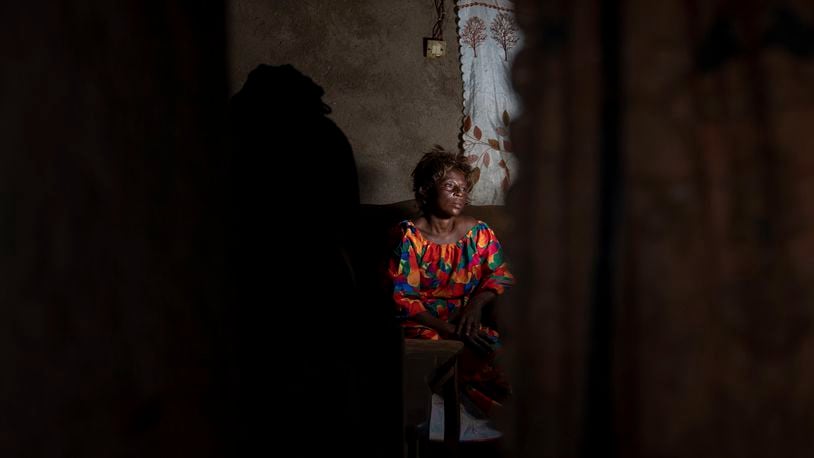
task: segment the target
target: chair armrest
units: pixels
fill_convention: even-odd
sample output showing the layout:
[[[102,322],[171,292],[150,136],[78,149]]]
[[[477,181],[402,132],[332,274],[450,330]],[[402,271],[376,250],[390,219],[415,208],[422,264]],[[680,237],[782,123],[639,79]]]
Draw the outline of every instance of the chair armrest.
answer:
[[[446,360],[456,355],[462,350],[464,346],[463,342],[454,340],[436,340],[414,339],[404,339],[405,353],[405,357],[416,356],[432,356],[442,360]]]

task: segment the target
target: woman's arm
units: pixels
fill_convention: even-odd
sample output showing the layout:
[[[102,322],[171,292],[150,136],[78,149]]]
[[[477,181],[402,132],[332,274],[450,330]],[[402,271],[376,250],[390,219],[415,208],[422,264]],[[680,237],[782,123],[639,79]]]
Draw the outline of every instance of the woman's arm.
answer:
[[[388,272],[392,285],[392,297],[400,318],[412,320],[441,332],[445,332],[447,323],[433,316],[428,312],[421,299],[420,288],[420,280],[421,274],[417,259],[416,247],[405,232],[399,245],[394,251],[389,263]]]
[[[425,311],[414,315],[410,319],[422,325],[433,329],[438,332],[441,337],[448,338],[454,337],[456,333],[456,326],[450,323],[440,319],[431,314],[430,312]]]
[[[478,328],[466,334],[463,334],[457,330],[455,325],[440,319],[428,312],[421,312],[411,317],[412,320],[422,325],[433,329],[438,332],[442,338],[449,339],[460,340],[481,354],[488,354],[493,351],[488,336],[480,332]]]
[[[477,334],[480,328],[482,315],[482,310],[484,306],[496,298],[497,294],[491,290],[479,290],[473,296],[461,313],[461,317],[455,329],[456,334],[467,336]]]
[[[502,246],[493,231],[487,226],[476,235],[477,239],[476,244],[479,248],[479,253],[482,258],[480,283],[462,311],[456,330],[459,334],[468,335],[474,334],[480,329],[483,307],[492,301],[514,283],[514,277],[509,271],[503,256]]]

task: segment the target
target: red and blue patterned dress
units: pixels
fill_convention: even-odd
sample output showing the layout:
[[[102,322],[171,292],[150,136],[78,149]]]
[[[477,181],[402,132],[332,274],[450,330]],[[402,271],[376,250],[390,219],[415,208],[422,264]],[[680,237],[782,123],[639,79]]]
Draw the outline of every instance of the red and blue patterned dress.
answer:
[[[412,221],[404,221],[400,224],[402,238],[389,264],[389,274],[393,284],[393,297],[406,338],[441,339],[439,333],[410,319],[414,315],[426,311],[447,322],[479,291],[490,290],[499,295],[515,282],[506,265],[500,242],[486,223],[479,221],[458,241],[446,244],[439,244],[426,239]],[[496,362],[496,352],[484,357],[465,350],[458,359],[463,392],[484,412],[488,413],[494,405],[499,405],[507,398],[511,390]],[[497,350],[499,344],[496,332],[482,325],[481,330],[490,336]]]
[[[440,339],[439,333],[409,319],[414,315],[426,311],[447,322],[459,308],[465,307],[469,299],[479,291],[490,290],[499,295],[515,281],[507,268],[500,243],[492,230],[486,223],[479,221],[458,241],[446,244],[439,244],[426,239],[412,221],[403,221],[400,225],[402,232],[401,241],[390,261],[389,272],[393,285],[393,298],[407,338]],[[495,337],[495,331],[482,327],[484,331]]]

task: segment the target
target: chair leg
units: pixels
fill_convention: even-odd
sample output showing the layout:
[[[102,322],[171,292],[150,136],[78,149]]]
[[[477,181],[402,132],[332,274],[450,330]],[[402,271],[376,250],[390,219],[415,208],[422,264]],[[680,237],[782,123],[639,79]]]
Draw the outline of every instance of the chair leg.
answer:
[[[414,426],[407,427],[405,432],[406,452],[406,458],[418,458],[419,435],[416,427]]]
[[[459,440],[460,432],[460,405],[457,368],[457,361],[452,368],[452,376],[443,384],[444,410],[444,440],[445,446],[450,457],[457,458],[460,453],[460,444]]]

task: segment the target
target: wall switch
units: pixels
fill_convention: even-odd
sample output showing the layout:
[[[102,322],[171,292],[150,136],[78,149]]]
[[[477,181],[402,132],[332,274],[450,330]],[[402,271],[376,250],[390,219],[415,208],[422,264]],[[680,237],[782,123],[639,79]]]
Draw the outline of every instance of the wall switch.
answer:
[[[442,57],[445,53],[445,42],[441,40],[437,40],[433,39],[425,38],[425,56],[429,58],[435,58]]]

